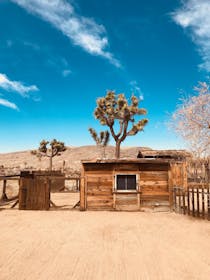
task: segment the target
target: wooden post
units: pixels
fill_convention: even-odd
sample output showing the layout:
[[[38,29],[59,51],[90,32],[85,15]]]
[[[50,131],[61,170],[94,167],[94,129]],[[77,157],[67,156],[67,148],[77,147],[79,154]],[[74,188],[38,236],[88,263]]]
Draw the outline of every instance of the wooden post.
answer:
[[[204,189],[204,185],[202,188],[202,214],[203,220],[205,217],[205,202]]]
[[[208,186],[207,191],[207,219],[210,220],[210,190]]]
[[[28,178],[20,178],[19,193],[19,210],[24,210],[26,209],[26,205],[27,191],[27,184],[28,180],[31,180]]]
[[[138,191],[137,196],[138,206],[138,210],[142,209],[141,208],[140,197],[140,191]]]
[[[174,198],[174,211],[176,212],[177,211],[177,207],[176,194],[176,187],[173,188]]]
[[[113,192],[113,209],[116,210],[116,194],[117,193]]]
[[[197,217],[200,217],[200,200],[199,189],[197,186],[196,190],[197,194]]]
[[[183,187],[185,191],[187,189],[188,181],[187,175],[188,177],[187,170],[187,164],[185,161],[183,164]]]
[[[168,183],[169,199],[169,203],[170,209],[172,212],[173,208],[173,187],[172,176],[172,172],[171,170],[172,166],[170,163],[170,170],[168,172]]]
[[[137,196],[138,210],[142,209],[141,208],[141,179],[140,172],[137,176],[137,193],[138,191]]]
[[[83,176],[80,180],[80,211],[85,211],[85,204],[84,199],[85,201],[85,195],[84,191],[85,185],[84,178]]]
[[[190,214],[190,195],[189,186],[187,189],[187,206],[188,210],[187,208],[188,214],[189,216]]]
[[[182,212],[181,207],[181,190],[180,186],[178,190],[179,200],[179,213],[181,213]]]
[[[88,182],[87,177],[85,177],[84,180],[84,196],[85,210],[86,210],[88,205],[87,204],[87,193],[88,187],[87,180]]]
[[[210,160],[208,160],[208,163],[206,165],[206,173],[207,189],[207,216],[209,221],[210,219]]]
[[[85,211],[86,209],[86,190],[85,192],[87,181],[87,177],[84,176],[84,167],[82,166],[80,181],[80,211]]]
[[[185,188],[182,193],[183,207],[183,212],[184,216],[186,213],[186,209],[185,206],[186,208],[185,203],[185,192],[186,194],[185,190]]]
[[[7,179],[3,180],[3,187],[1,200],[3,201],[7,201],[8,199],[7,195],[6,194],[7,180],[5,180]]]
[[[192,212],[193,218],[195,215],[195,207],[194,194],[194,187],[192,187]]]
[[[45,194],[46,198],[45,203],[46,210],[49,210],[50,209],[51,197],[51,181],[48,177],[46,184],[47,183],[45,190],[46,193]]]

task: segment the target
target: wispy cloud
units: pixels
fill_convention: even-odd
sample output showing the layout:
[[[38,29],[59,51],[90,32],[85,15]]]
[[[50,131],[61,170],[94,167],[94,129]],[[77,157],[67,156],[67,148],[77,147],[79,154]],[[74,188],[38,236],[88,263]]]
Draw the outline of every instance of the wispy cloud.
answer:
[[[87,52],[93,55],[100,56],[105,58],[111,63],[117,67],[121,67],[120,62],[116,59],[112,53],[107,50],[108,44],[108,40],[105,29],[103,25],[98,24],[91,18],[84,17],[76,13],[73,6],[68,2],[64,0],[53,0],[49,1],[37,0],[10,0],[13,2],[26,9],[27,11],[40,17],[44,20],[50,23],[59,30],[73,42],[73,44],[77,45],[84,49]]]
[[[39,90],[37,86],[36,85],[26,86],[21,82],[17,81],[13,81],[8,78],[7,75],[0,73],[0,88],[2,88],[7,91],[13,91],[19,93],[21,96],[26,97],[27,97],[29,92],[37,91]]]
[[[24,41],[23,43],[25,47],[28,47],[34,50],[35,51],[40,51],[41,49],[41,48],[38,44],[27,41]]]
[[[71,68],[69,64],[69,63],[65,57],[58,56],[51,54],[47,54],[48,58],[45,62],[47,67],[54,68],[54,69],[58,74],[63,76],[64,78],[70,76],[68,75],[72,74]]]
[[[63,77],[67,77],[73,72],[71,70],[67,69],[65,69],[65,71],[64,69],[62,73]]]
[[[197,44],[198,48],[204,62],[199,66],[210,72],[210,0],[188,0],[183,2],[182,7],[173,13],[172,12],[172,17],[176,23],[180,25],[189,31],[192,37],[193,41]]]
[[[13,109],[19,111],[19,109],[16,104],[9,101],[5,99],[0,98],[0,105]]]
[[[131,92],[138,96],[140,100],[143,100],[144,98],[143,94],[139,85],[138,86],[138,82],[134,80],[133,80],[129,83],[131,88]]]

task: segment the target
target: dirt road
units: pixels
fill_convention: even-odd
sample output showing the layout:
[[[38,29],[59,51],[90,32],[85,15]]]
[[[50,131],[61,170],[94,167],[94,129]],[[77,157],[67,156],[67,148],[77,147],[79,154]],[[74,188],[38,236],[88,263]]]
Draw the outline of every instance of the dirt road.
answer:
[[[0,215],[0,226],[1,230],[0,241],[0,280],[48,280],[84,279],[89,280],[111,279],[122,280],[126,279],[159,280],[168,280],[172,279],[185,280],[210,280],[210,222],[190,218],[172,213],[139,213],[117,212],[44,211],[42,211],[1,210]]]

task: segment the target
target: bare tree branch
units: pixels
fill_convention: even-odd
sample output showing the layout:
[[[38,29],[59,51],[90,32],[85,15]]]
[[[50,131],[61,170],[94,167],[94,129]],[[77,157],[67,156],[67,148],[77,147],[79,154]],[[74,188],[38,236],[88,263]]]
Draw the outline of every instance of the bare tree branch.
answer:
[[[194,88],[197,93],[196,95],[181,99],[181,102],[172,116],[171,125],[175,130],[186,142],[195,155],[200,157],[203,156],[210,156],[210,98],[209,83],[204,82],[202,83],[200,82],[198,86]]]

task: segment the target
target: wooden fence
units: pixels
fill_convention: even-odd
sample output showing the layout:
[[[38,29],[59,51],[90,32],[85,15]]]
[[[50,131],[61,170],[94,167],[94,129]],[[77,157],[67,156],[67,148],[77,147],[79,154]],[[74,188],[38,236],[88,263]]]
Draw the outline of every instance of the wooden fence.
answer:
[[[32,173],[26,172],[22,172],[21,175],[0,176],[0,180],[2,187],[2,195],[0,195],[0,206],[5,206],[6,204],[13,203],[10,208],[13,208],[19,204],[19,210],[48,210],[51,206],[56,208],[56,206],[51,199],[51,192],[63,192],[67,193],[72,192],[78,192],[80,188],[80,177],[68,177],[62,176],[58,174],[52,175],[42,172],[36,172]],[[19,193],[12,197],[8,197],[7,192],[7,181],[17,181],[19,188]]]
[[[210,163],[209,159],[205,160],[196,160],[188,161],[186,166],[187,168],[187,187],[184,185],[179,185],[173,184],[173,205],[174,211],[178,213],[187,214],[192,216],[210,220]]]
[[[21,177],[20,181],[19,198],[19,209],[24,210],[49,210],[50,207],[57,207],[53,201],[51,200],[51,187],[53,183],[54,185],[52,192],[56,192],[57,188],[57,192],[64,191],[65,187],[64,188],[65,182],[66,181],[76,181],[76,184],[79,189],[80,182],[80,178],[72,178],[64,177],[61,181],[61,176],[51,175],[53,176],[46,176],[42,174],[40,175],[36,175],[28,178],[26,177]],[[56,187],[56,184],[58,184],[58,187]],[[69,191],[65,191],[66,194]],[[63,186],[61,184],[62,181]]]
[[[190,186],[186,189],[185,189],[181,187],[174,187],[173,190],[173,203],[174,211],[181,214],[186,214],[191,215],[191,216],[210,220],[210,188],[205,186],[201,187]]]
[[[18,196],[19,195],[17,195],[10,197],[7,196],[7,184],[9,180],[9,182],[16,181],[19,186],[19,182],[20,176],[18,175],[6,175],[4,176],[0,176],[0,184],[2,184],[2,194],[0,196],[0,201],[8,202],[9,201],[15,200]]]

